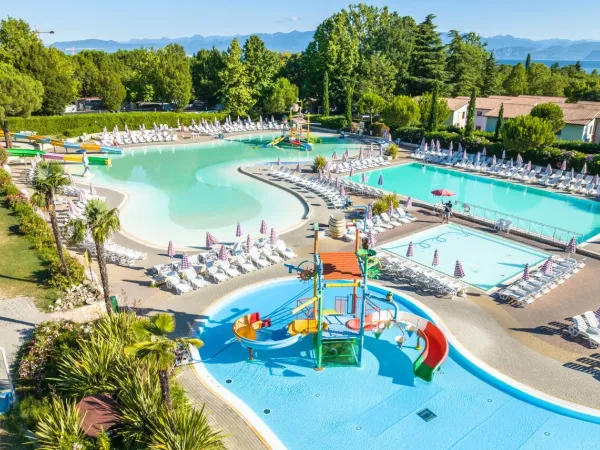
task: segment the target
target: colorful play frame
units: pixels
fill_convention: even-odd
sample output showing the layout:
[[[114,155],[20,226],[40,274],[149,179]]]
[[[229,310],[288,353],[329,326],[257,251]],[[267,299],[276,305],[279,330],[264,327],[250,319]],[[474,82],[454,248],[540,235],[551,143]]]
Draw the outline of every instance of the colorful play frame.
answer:
[[[386,298],[376,296],[368,290],[368,274],[372,272],[369,263],[377,264],[374,250],[359,248],[360,237],[357,229],[355,252],[334,252],[318,253],[318,227],[314,228],[314,260],[302,262],[296,266],[285,264],[290,273],[297,272],[301,280],[313,282],[313,297],[296,300],[296,307],[291,310],[294,320],[283,320],[287,323],[279,328],[272,326],[272,317],[261,318],[260,313],[251,313],[238,318],[233,325],[233,333],[242,346],[248,349],[250,362],[254,359],[254,351],[273,350],[293,345],[308,335],[313,335],[315,355],[315,370],[321,371],[324,367],[349,366],[362,367],[365,332],[372,331],[377,339],[385,331],[393,328],[397,330],[396,342],[401,350],[407,334],[418,333],[417,350],[421,339],[426,343],[424,349],[413,365],[414,375],[428,382],[432,381],[435,373],[448,356],[449,344],[443,332],[432,322],[422,317],[399,310],[390,293]],[[352,296],[335,297],[334,309],[324,309],[323,292],[327,289],[352,287]],[[362,289],[362,298],[357,295],[357,288]],[[383,310],[374,302],[386,305]]]

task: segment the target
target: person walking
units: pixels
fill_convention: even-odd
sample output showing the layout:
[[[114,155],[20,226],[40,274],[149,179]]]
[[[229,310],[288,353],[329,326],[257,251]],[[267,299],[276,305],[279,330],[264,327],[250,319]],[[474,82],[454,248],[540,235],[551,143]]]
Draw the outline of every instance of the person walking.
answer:
[[[91,173],[90,170],[89,166],[89,162],[86,151],[83,151],[82,158],[82,162],[84,166],[84,171],[82,176],[85,177],[87,173]]]

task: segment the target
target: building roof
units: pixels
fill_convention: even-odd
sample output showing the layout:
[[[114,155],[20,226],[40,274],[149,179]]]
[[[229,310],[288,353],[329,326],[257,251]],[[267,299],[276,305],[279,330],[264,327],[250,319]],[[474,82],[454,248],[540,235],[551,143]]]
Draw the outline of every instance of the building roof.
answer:
[[[577,125],[588,125],[593,120],[600,117],[600,103],[592,104],[594,102],[580,103],[566,104],[560,104],[561,108],[563,111],[565,123]]]
[[[449,108],[452,111],[456,111],[462,108],[468,104],[469,102],[469,97],[458,97],[454,98],[450,97],[451,98],[446,98]]]
[[[513,118],[522,115],[529,115],[534,105],[530,104],[504,103],[504,111],[503,116],[505,119],[509,118]],[[486,117],[498,117],[500,109],[500,106],[499,106],[483,114]]]
[[[323,266],[323,275],[326,280],[354,280],[362,278],[362,272],[356,254],[352,252],[330,252],[328,253],[321,253],[320,256]]]
[[[518,95],[518,99],[529,99],[527,98],[533,99],[538,101],[538,103],[566,103],[567,99],[566,97],[562,97],[542,96],[522,95]]]

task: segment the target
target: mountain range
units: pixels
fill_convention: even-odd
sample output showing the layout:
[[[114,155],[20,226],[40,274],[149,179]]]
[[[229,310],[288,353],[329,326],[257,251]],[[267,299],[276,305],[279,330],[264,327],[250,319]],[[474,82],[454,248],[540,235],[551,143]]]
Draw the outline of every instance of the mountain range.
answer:
[[[600,61],[600,41],[584,40],[575,41],[564,39],[555,39],[535,40],[507,35],[500,35],[483,38],[490,50],[495,50],[496,59],[525,59],[529,52],[534,60],[551,60],[562,61],[567,60]],[[220,50],[225,50],[234,36],[207,36],[195,35],[190,37],[147,39],[133,39],[123,42],[108,40],[95,39],[55,42],[52,46],[69,53],[89,49],[103,50],[109,52],[114,52],[120,49],[127,50],[138,48],[161,48],[171,43],[181,44],[190,55],[201,49],[209,49],[215,47]],[[269,49],[276,51],[300,52],[304,50],[312,38],[314,31],[294,31],[284,33],[257,33]],[[250,35],[236,35],[242,45]],[[445,44],[449,41],[447,33],[440,33]]]

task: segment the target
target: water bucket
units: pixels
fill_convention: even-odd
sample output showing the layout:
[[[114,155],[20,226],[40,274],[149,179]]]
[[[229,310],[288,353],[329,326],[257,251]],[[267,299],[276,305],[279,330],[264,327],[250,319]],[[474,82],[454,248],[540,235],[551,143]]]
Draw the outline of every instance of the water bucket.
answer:
[[[345,235],[346,229],[346,220],[344,214],[332,214],[329,218],[329,229],[331,237],[337,239],[341,238]]]
[[[395,337],[395,339],[396,343],[399,348],[403,348],[402,347],[405,341],[405,337],[400,335],[399,335]]]

